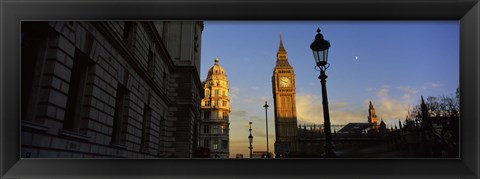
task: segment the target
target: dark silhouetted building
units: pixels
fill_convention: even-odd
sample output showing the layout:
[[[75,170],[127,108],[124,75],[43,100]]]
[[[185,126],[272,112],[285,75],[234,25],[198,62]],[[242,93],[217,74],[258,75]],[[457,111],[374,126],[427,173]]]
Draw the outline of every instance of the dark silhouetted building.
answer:
[[[203,96],[203,88],[199,77],[201,41],[203,21],[116,21],[88,22],[72,21],[32,22],[22,21],[21,26],[22,116],[21,139],[21,157],[32,158],[57,158],[125,157],[132,158],[178,157],[191,158],[198,141],[197,127],[200,117],[200,103]]]

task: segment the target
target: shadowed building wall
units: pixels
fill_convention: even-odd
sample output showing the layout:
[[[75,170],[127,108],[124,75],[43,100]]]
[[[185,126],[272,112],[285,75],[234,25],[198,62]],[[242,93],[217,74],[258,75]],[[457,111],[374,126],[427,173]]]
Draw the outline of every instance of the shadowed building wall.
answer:
[[[199,74],[200,64],[200,45],[203,23],[199,21],[163,21],[151,22],[119,21],[89,22],[24,22],[22,24],[22,104],[21,157],[44,158],[58,157],[67,158],[116,157],[143,158],[148,157],[191,157],[194,144],[196,143],[195,123],[200,116],[200,101],[203,95]]]

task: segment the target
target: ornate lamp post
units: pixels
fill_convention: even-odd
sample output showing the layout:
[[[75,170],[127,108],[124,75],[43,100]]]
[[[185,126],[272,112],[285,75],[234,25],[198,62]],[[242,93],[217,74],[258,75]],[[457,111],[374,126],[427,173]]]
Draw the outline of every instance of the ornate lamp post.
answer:
[[[252,122],[249,122],[250,128],[249,129],[250,133],[248,137],[250,146],[249,145],[250,153],[250,158],[252,158],[252,152],[253,146],[252,148],[253,137],[251,131],[252,131],[251,124],[252,126]]]
[[[266,120],[266,135],[267,139],[266,137],[267,145],[267,158],[270,158],[269,155],[270,157],[269,152],[269,148],[268,133],[268,121],[267,108],[269,107],[267,103],[267,101],[265,101],[265,105],[263,107],[265,108]]]
[[[331,129],[329,113],[327,94],[326,84],[326,80],[327,76],[325,73],[326,69],[330,66],[328,62],[328,52],[330,45],[329,41],[325,40],[323,36],[320,32],[320,28],[317,28],[317,33],[314,42],[310,46],[316,63],[315,70],[320,71],[320,75],[318,78],[320,79],[322,88],[322,99],[324,119],[324,131],[326,140],[324,157],[335,157],[334,148],[332,143],[331,134]]]

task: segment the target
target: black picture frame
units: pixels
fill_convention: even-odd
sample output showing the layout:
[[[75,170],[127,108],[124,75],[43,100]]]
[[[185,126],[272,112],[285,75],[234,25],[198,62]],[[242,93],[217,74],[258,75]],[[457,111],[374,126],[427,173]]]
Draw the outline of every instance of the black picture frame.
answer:
[[[480,61],[480,4],[478,0],[336,0],[290,0],[286,1],[274,0],[200,0],[196,1],[188,0],[167,1],[151,0],[136,1],[78,0],[51,0],[25,1],[1,0],[0,5],[0,52],[1,56],[0,65],[1,71],[0,102],[0,178],[64,178],[68,177],[89,178],[144,178],[148,177],[197,178],[396,178],[476,178],[480,177],[479,153],[480,149],[479,140],[479,105],[480,81],[479,77]],[[272,160],[230,160],[180,159],[20,159],[20,48],[20,24],[21,20],[460,20],[460,51],[461,151],[461,159],[294,159]]]

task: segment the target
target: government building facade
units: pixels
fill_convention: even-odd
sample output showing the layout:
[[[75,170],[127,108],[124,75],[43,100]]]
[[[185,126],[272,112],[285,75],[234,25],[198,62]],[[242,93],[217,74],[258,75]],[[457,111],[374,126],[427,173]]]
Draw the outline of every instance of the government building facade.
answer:
[[[199,77],[201,42],[203,27],[203,21],[117,21],[87,22],[75,21],[29,22],[23,21],[21,25],[21,69],[22,73],[21,150],[21,158],[95,158],[99,157],[152,158],[166,157],[191,158],[198,141],[197,126],[201,117],[200,104],[204,94],[202,84]]]

